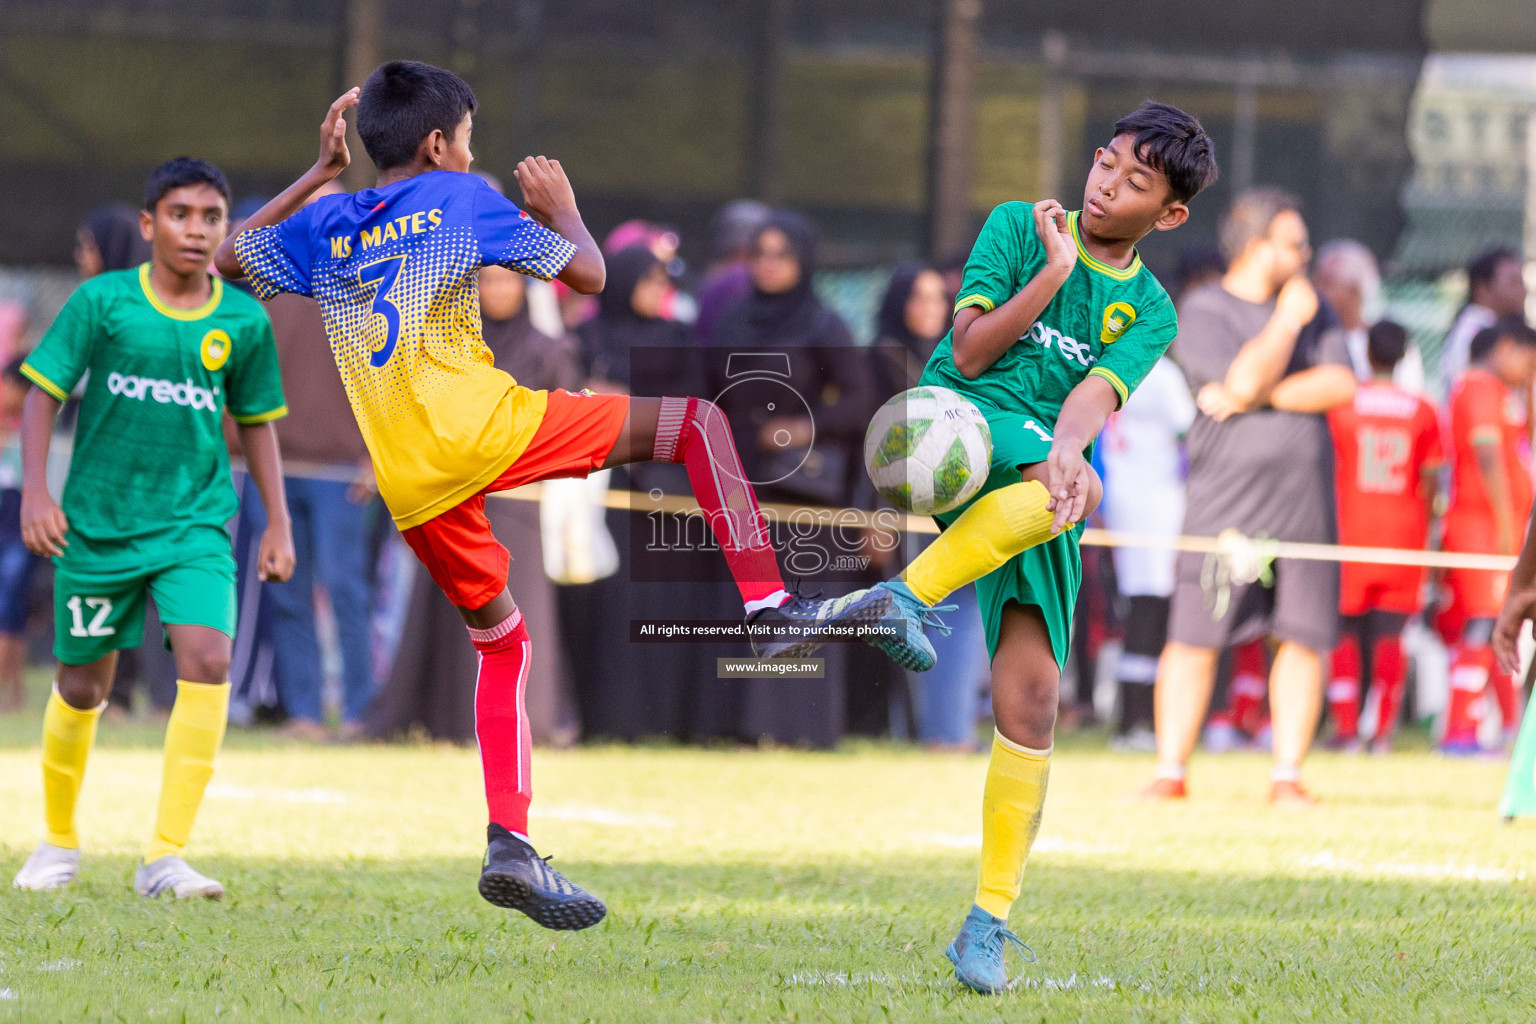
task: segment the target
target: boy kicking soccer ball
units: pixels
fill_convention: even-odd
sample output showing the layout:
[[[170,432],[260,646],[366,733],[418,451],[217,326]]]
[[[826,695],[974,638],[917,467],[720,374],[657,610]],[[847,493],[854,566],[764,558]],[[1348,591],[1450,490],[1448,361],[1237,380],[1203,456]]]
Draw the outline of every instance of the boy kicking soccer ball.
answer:
[[[406,539],[445,594],[459,608],[480,656],[475,719],[491,820],[479,891],[495,905],[522,911],[546,928],[573,929],[595,925],[607,912],[600,900],[565,879],[536,854],[527,837],[530,737],[522,700],[531,644],[507,585],[508,554],[492,534],[483,508],[486,493],[637,461],[682,462],[742,594],[749,622],[778,636],[758,653],[774,657],[798,652],[835,624],[870,624],[890,611],[890,594],[866,592],[832,601],[808,601],[786,592],[758,505],[738,461],[726,419],[713,403],[693,398],[642,398],[528,390],[496,368],[482,338],[475,277],[480,266],[496,264],[542,279],[557,278],[582,294],[599,292],[606,276],[601,253],[581,220],[570,184],[558,162],[528,157],[515,170],[527,213],[468,171],[475,96],[457,75],[416,61],[385,63],[331,106],[323,124],[320,161],[220,248],[216,264],[227,277],[247,276],[263,299],[284,291],[311,295],[322,304],[333,353],[377,472],[379,490]],[[377,187],[302,204],[349,164],[343,113],[356,104],[359,135],[379,172]]]
[[[53,889],[74,881],[81,857],[74,813],[88,757],[112,681],[118,651],[141,643],[146,592],[153,594],[176,663],[178,690],[165,735],[163,779],[156,828],[133,883],[140,895],[221,898],[222,884],[195,871],[181,858],[224,734],[229,698],[228,672],[236,615],[235,566],[225,525],[238,508],[220,419],[226,410],[235,418],[252,477],[271,516],[258,549],[263,579],[287,580],[294,558],[276,435],[270,422],[286,413],[270,321],[258,303],[210,276],[208,267],[227,230],[229,190],[221,171],[204,161],[180,157],[159,167],[148,179],[140,229],[153,246],[151,263],[94,277],[78,288],[21,369],[34,384],[23,410],[23,537],[31,551],[54,558],[57,680],[44,716],[43,749],[46,836],[13,881],[19,889]],[[46,474],[50,438],[57,410],[88,372],[61,509],[48,494]]]
[[[1096,507],[1103,489],[1085,456],[1109,417],[1155,365],[1177,333],[1173,304],[1134,249],[1146,234],[1178,228],[1188,217],[1187,201],[1217,178],[1213,146],[1197,120],[1174,107],[1149,102],[1116,123],[1111,141],[1096,152],[1080,211],[1068,212],[1056,201],[1004,203],[991,213],[967,261],[952,330],[933,353],[919,383],[950,388],[976,404],[988,420],[995,449],[986,485],[967,505],[938,517],[947,529],[894,580],[876,585],[896,599],[892,627],[868,639],[910,670],[932,669],[935,655],[922,631],[941,600],[974,579],[992,659],[993,712],[997,727],[983,798],[983,850],[975,903],[947,953],[961,982],[978,992],[997,993],[1009,985],[1002,957],[1008,942],[1024,946],[1005,925],[1042,815],[1061,673],[1070,648],[1070,627],[1081,575],[1077,524]]]

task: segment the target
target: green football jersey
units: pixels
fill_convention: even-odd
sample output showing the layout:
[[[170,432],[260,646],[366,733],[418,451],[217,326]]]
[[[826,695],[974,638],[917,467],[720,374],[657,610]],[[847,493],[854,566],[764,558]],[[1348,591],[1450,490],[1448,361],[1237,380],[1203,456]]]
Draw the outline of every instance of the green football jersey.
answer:
[[[147,263],[139,268],[105,273],[85,282],[75,291],[21,369],[32,382],[62,402],[88,372],[80,403],[72,460],[61,503],[70,526],[61,563],[98,572],[169,563],[213,543],[229,544],[223,528],[237,508],[221,420],[226,407],[239,424],[261,423],[286,414],[274,340],[268,315],[256,300],[214,278],[209,302],[195,310],[169,308],[153,292]]]
[[[1027,413],[1053,426],[1069,392],[1088,375],[1099,375],[1114,387],[1122,404],[1165,352],[1178,330],[1174,306],[1161,285],[1136,255],[1128,269],[1113,268],[1091,257],[1082,243],[1076,211],[1067,217],[1079,256],[1071,274],[1036,321],[998,361],[972,381],[965,378],[952,361],[952,332],[939,343],[922,374],[921,383],[943,386],[965,395],[984,409]],[[1046,264],[1046,253],[1034,226],[1031,203],[1009,202],[992,210],[969,256],[955,310],[976,305],[989,312],[1017,295]]]

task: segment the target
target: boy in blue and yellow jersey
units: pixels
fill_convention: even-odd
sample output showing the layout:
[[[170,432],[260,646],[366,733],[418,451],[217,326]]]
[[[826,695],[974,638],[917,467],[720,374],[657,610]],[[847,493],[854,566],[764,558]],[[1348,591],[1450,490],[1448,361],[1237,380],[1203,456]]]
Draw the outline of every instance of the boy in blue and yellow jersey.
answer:
[[[484,511],[485,495],[543,479],[584,475],[598,468],[650,460],[682,463],[741,591],[750,624],[778,637],[760,653],[776,657],[797,653],[840,624],[868,625],[891,609],[889,593],[863,593],[834,601],[808,601],[785,591],[764,522],[719,408],[704,400],[530,391],[496,368],[482,339],[476,280],[479,267],[495,263],[541,279],[557,278],[582,294],[601,290],[605,274],[601,253],[581,220],[570,184],[558,162],[529,157],[515,171],[527,213],[468,171],[475,96],[456,75],[417,61],[385,64],[332,105],[322,128],[321,159],[303,177],[246,222],[245,230],[219,249],[217,265],[230,278],[246,276],[263,299],[284,291],[314,296],[323,308],[330,345],[377,473],[379,490],[409,544],[464,618],[481,657],[475,722],[490,810],[489,845],[478,888],[489,902],[522,911],[547,928],[585,928],[603,918],[605,906],[551,869],[527,841],[530,736],[521,698],[530,646],[520,613],[506,588],[508,555],[492,534]],[[343,113],[355,104],[360,137],[379,172],[377,187],[302,204],[349,163]]]
[[[1111,141],[1097,151],[1079,211],[1068,212],[1053,200],[1001,204],[989,217],[967,261],[951,333],[939,343],[918,383],[952,389],[976,404],[988,420],[995,448],[986,485],[967,505],[939,517],[945,531],[894,580],[877,585],[895,597],[894,628],[870,636],[870,641],[912,670],[932,669],[935,656],[922,631],[940,600],[976,580],[992,662],[993,707],[996,731],[983,798],[983,849],[975,902],[948,953],[960,981],[977,992],[999,992],[1009,984],[1002,959],[1007,942],[1023,945],[1005,926],[1042,813],[1059,691],[1081,571],[1077,526],[1096,506],[1103,490],[1086,457],[1107,420],[1155,365],[1177,333],[1173,304],[1137,254],[1135,243],[1154,230],[1173,230],[1188,219],[1187,202],[1217,177],[1213,146],[1197,120],[1174,107],[1149,102],[1116,123]]]

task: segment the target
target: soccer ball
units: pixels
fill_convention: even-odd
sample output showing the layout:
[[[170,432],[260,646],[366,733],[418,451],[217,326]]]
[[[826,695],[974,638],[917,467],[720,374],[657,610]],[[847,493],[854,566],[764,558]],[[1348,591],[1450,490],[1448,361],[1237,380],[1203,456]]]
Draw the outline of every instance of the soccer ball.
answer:
[[[867,472],[879,493],[893,504],[915,514],[929,515],[951,511],[972,498],[986,482],[992,454],[990,427],[978,407],[954,391],[941,387],[920,385],[889,399],[875,414],[866,432],[864,455]]]

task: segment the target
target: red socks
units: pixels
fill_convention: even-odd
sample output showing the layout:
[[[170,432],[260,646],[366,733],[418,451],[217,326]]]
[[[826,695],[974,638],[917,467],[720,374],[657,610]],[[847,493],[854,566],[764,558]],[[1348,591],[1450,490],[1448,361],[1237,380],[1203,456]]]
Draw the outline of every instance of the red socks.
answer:
[[[1232,677],[1229,687],[1228,712],[1235,726],[1251,737],[1256,736],[1263,727],[1266,717],[1267,679],[1268,669],[1265,644],[1260,639],[1240,646],[1234,651]]]
[[[653,460],[685,464],[693,492],[719,544],[750,613],[762,607],[777,607],[787,596],[766,524],[738,456],[727,419],[717,405],[703,399],[662,397]]]
[[[1342,740],[1357,739],[1360,704],[1361,654],[1356,636],[1345,634],[1333,652],[1331,677],[1326,689],[1328,707],[1334,722],[1336,738]]]
[[[530,759],[531,735],[523,701],[532,645],[519,610],[515,610],[501,623],[489,629],[468,628],[471,639],[481,656],[475,694],[476,732],[481,759],[490,821],[525,839],[531,794]]]
[[[1448,743],[1475,743],[1482,715],[1482,697],[1495,666],[1493,651],[1485,644],[1464,644],[1457,645],[1450,675],[1450,691],[1443,742]]]
[[[1377,724],[1374,736],[1375,741],[1383,741],[1391,736],[1397,724],[1407,677],[1408,664],[1399,636],[1377,638],[1372,646],[1373,658],[1373,680],[1378,692]]]

